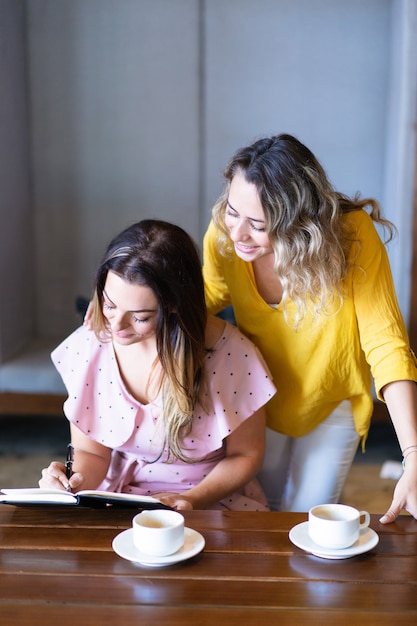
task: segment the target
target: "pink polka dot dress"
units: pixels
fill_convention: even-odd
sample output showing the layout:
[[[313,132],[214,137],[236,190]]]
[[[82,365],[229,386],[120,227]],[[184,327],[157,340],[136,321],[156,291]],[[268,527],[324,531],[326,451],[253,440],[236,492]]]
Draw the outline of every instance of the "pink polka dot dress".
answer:
[[[103,490],[148,495],[167,491],[180,493],[199,483],[225,455],[225,441],[230,433],[262,406],[276,393],[269,371],[256,347],[234,326],[226,324],[224,331],[212,350],[206,357],[206,374],[207,388],[194,413],[191,432],[182,442],[187,456],[199,462],[187,463],[171,457],[168,462],[162,434],[156,425],[162,406],[156,402],[142,404],[132,397],[122,381],[112,343],[98,341],[94,333],[83,327],[77,329],[53,351],[51,358],[62,378],[69,394],[63,408],[67,418],[88,437],[112,449],[112,459],[106,478],[98,488]],[[256,479],[211,508],[238,510],[268,510],[266,498]]]

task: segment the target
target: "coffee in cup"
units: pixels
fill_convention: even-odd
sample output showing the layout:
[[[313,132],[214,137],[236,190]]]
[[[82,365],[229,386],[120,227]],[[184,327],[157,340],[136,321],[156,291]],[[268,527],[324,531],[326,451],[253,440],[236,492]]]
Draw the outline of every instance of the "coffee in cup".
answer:
[[[133,533],[133,542],[136,548],[144,554],[152,556],[167,556],[175,553],[184,545],[184,519],[183,515],[175,511],[159,509],[143,511],[135,516],[132,521]]]
[[[370,522],[370,514],[366,511],[360,511],[353,507],[341,504],[322,504],[314,507],[310,509],[308,517],[308,533],[313,542],[319,546],[330,549],[343,549],[351,546],[358,540],[360,531],[368,527]]]

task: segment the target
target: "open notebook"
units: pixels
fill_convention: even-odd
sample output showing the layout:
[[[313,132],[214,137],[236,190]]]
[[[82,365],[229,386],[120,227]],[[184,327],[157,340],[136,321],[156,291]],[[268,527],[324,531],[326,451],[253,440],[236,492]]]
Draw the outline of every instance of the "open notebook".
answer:
[[[77,505],[95,508],[110,506],[125,507],[141,509],[170,509],[171,507],[165,505],[157,499],[149,496],[93,490],[84,490],[75,494],[61,490],[51,489],[32,488],[24,489],[0,489],[0,503],[18,505],[42,504],[55,505]]]

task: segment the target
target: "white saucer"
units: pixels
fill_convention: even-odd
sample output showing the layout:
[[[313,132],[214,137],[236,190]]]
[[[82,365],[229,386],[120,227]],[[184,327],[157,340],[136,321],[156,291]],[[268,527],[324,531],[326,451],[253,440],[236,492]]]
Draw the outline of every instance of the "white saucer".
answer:
[[[352,546],[342,549],[335,549],[325,548],[314,543],[309,536],[308,531],[308,522],[303,522],[294,527],[290,530],[289,537],[292,543],[298,547],[318,557],[329,559],[343,559],[350,558],[369,551],[377,545],[379,541],[379,536],[373,529],[367,528],[361,531],[359,538]]]
[[[182,548],[172,555],[164,556],[151,556],[139,551],[135,546],[133,542],[133,529],[129,529],[122,532],[113,539],[112,546],[115,552],[121,557],[138,564],[150,567],[157,567],[169,565],[188,559],[196,555],[204,548],[205,542],[204,538],[201,534],[194,530],[186,527],[184,530],[184,544]]]

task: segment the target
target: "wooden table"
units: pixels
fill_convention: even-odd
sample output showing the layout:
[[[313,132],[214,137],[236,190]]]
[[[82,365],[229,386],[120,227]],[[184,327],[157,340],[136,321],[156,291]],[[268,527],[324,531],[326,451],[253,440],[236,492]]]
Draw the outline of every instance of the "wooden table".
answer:
[[[181,626],[185,624],[229,626],[304,625],[408,625],[417,623],[417,522],[405,515],[393,524],[383,527],[373,514],[370,525],[380,536],[380,542],[372,551],[350,559],[333,561],[317,558],[298,549],[289,541],[288,532],[295,525],[307,519],[307,514],[198,511],[185,513],[186,525],[200,532],[206,539],[204,551],[190,560],[163,568],[146,568],[122,559],[111,549],[112,540],[121,531],[129,528],[135,511],[124,509],[95,510],[76,507],[16,507],[0,504],[0,623],[8,626],[26,624],[46,626],[133,625]]]

